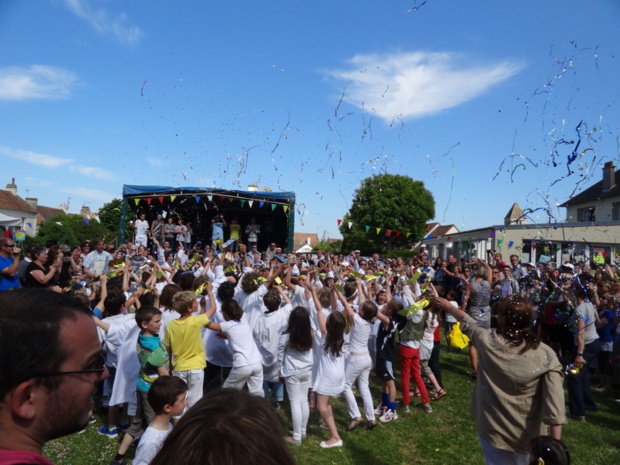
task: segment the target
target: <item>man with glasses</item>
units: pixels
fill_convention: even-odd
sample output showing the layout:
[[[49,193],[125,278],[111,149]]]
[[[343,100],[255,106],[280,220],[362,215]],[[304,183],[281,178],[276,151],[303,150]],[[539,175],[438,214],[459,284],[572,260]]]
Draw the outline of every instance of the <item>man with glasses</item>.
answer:
[[[44,445],[47,441],[77,432],[83,429],[89,422],[89,411],[93,408],[96,385],[108,376],[91,311],[76,299],[45,289],[19,289],[13,291],[0,293],[0,397],[0,465],[9,463],[52,464],[40,454]]]
[[[0,240],[0,291],[3,291],[20,288],[20,283],[18,274],[18,270],[20,259],[21,249],[16,247],[13,239],[6,237],[2,237]]]

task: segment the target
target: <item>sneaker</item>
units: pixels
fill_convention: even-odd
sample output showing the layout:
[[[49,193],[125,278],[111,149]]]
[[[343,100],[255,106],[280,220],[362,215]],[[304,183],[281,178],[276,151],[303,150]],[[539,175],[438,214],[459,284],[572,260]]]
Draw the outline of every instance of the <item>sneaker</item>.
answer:
[[[398,416],[396,412],[388,409],[379,417],[379,421],[383,423],[386,423],[393,420],[397,420]]]
[[[118,434],[118,429],[116,428],[112,428],[110,429],[106,426],[102,426],[97,429],[98,434],[105,436],[109,438],[116,438]]]
[[[426,412],[428,413],[432,413],[433,411],[432,407],[429,404],[419,403],[415,405],[417,406],[415,407],[422,409]]]
[[[410,412],[410,408],[409,405],[403,405],[403,412],[408,413]]]
[[[125,460],[127,459],[121,458],[123,459],[117,460],[113,459],[115,460],[110,461],[109,465],[126,465],[129,463]]]
[[[95,415],[91,415],[90,414],[89,419],[88,423],[90,424],[93,424],[97,422],[97,419]]]
[[[375,415],[382,415],[385,411],[388,408],[382,405],[384,404],[380,403],[375,409],[374,411]]]

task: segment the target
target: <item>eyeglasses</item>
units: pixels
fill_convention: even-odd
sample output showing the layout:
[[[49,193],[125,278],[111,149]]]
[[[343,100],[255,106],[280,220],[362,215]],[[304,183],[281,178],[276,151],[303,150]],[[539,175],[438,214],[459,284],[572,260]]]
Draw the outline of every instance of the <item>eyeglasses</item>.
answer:
[[[77,374],[96,373],[99,377],[104,372],[106,368],[105,363],[105,356],[100,353],[92,364],[93,368],[82,370],[57,372],[49,373],[38,374],[32,377],[34,378],[45,377],[65,375],[72,374]]]

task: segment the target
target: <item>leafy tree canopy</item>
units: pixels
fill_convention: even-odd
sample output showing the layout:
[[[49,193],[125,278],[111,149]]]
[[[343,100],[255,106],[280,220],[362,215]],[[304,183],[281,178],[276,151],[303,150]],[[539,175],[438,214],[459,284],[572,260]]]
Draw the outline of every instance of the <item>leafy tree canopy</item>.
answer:
[[[50,218],[39,226],[37,230],[37,234],[31,242],[38,245],[43,245],[47,241],[51,239],[57,239],[61,244],[72,245],[79,245],[83,240],[88,238],[92,240],[103,237],[106,242],[113,240],[116,236],[115,229],[111,230],[94,219],[90,220],[87,223],[82,216],[74,214],[58,214]]]
[[[366,255],[376,252],[382,253],[391,249],[402,249],[408,247],[415,239],[423,236],[427,222],[435,216],[435,203],[432,193],[424,187],[424,183],[402,175],[381,174],[364,179],[354,194],[353,202],[340,227],[340,231],[343,236],[343,252],[358,249]],[[392,230],[391,236],[387,236],[387,230]],[[377,228],[381,228],[380,234],[376,233]]]

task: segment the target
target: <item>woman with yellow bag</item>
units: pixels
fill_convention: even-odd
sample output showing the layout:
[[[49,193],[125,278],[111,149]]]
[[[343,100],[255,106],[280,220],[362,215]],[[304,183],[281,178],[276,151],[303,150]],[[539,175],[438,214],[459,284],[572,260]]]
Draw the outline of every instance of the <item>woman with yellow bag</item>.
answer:
[[[461,273],[456,276],[461,279],[466,287],[463,297],[461,309],[466,311],[476,322],[480,327],[489,329],[491,321],[490,306],[492,278],[492,268],[485,262],[478,258],[473,258],[470,263],[473,265],[473,279],[470,283]],[[476,378],[478,373],[478,361],[477,352],[475,346],[470,342],[469,349],[469,353],[472,370],[471,378]]]

